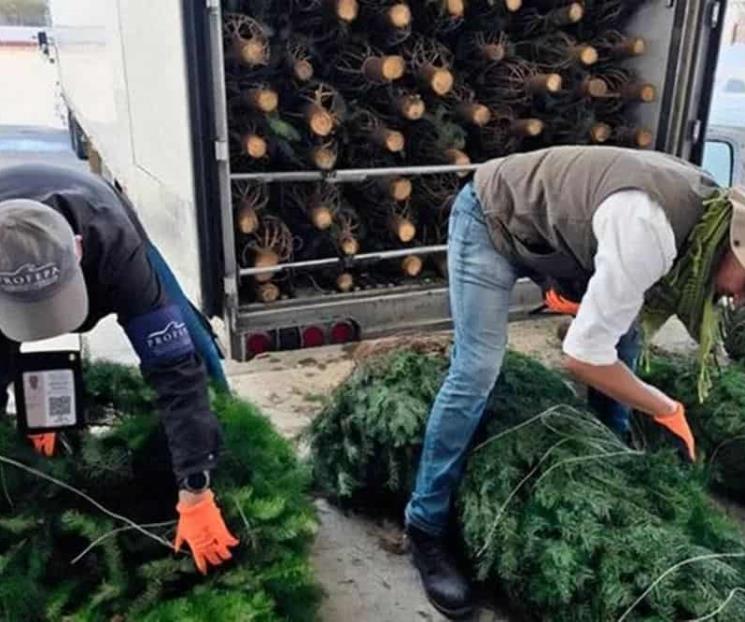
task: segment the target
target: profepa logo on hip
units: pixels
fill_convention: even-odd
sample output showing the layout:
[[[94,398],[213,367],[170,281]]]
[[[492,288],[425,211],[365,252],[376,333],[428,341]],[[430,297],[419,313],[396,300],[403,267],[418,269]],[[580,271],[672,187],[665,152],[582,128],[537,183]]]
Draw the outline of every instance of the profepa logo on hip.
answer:
[[[146,338],[147,345],[152,350],[157,350],[172,344],[181,342],[188,337],[188,330],[184,322],[171,321],[162,329],[158,331],[150,333]]]
[[[41,266],[36,266],[33,264],[25,264],[12,272],[0,272],[0,288],[9,293],[18,293],[39,290],[54,284],[59,280],[61,271],[57,264],[53,263],[49,263]]]

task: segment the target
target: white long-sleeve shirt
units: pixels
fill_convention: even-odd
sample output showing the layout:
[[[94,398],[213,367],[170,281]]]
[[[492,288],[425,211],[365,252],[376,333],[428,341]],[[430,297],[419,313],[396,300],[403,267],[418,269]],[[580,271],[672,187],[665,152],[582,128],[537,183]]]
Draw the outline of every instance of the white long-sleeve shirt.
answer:
[[[619,340],[630,328],[643,306],[645,292],[671,269],[677,253],[673,230],[662,208],[643,191],[623,190],[610,196],[597,208],[592,221],[593,231],[599,245],[595,257],[595,271],[589,282],[587,291],[581,301],[579,312],[569,328],[563,344],[564,353],[580,361],[595,365],[610,365],[618,360],[616,346]]]

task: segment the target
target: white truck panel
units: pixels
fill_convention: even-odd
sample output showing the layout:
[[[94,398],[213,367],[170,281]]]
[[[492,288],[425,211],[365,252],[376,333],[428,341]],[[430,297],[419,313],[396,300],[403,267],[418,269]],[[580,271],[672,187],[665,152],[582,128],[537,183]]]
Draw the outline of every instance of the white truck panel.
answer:
[[[200,304],[200,280],[188,96],[180,0],[50,0],[51,12],[58,53],[62,91],[68,104],[92,145],[100,155],[107,173],[120,184],[134,205],[149,235],[168,261],[189,297]]]

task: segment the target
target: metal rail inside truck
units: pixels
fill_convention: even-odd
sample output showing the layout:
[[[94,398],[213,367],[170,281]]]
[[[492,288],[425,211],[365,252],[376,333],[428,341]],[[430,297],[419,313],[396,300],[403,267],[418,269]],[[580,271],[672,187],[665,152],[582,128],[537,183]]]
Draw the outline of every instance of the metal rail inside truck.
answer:
[[[306,285],[270,303],[258,302],[247,293],[256,272],[242,264],[236,246],[231,185],[252,175],[231,171],[223,38],[225,2],[208,0],[51,0],[52,35],[62,94],[68,108],[73,147],[90,161],[91,167],[120,188],[131,200],[151,237],[166,256],[191,299],[210,317],[222,320],[232,357],[242,361],[261,351],[301,348],[411,331],[449,327],[446,280],[436,275],[409,281],[368,285],[342,293]],[[658,89],[655,101],[634,109],[635,123],[651,130],[652,147],[701,163],[705,153],[707,121],[725,7],[725,0],[648,0],[634,16],[627,30],[646,41],[646,53],[628,63]],[[416,178],[441,172],[474,170],[475,163],[459,167],[427,166],[389,170],[374,169],[266,172],[253,175],[271,185],[323,178],[330,183],[346,184],[391,174]],[[349,257],[327,257],[277,266],[282,274],[307,273],[342,262],[351,266],[364,266],[410,254],[426,257],[444,252],[444,244],[363,252]],[[726,175],[742,174],[741,155],[726,131],[710,133],[712,155],[725,148]],[[514,312],[517,317],[540,302],[538,289],[524,281],[515,291]]]

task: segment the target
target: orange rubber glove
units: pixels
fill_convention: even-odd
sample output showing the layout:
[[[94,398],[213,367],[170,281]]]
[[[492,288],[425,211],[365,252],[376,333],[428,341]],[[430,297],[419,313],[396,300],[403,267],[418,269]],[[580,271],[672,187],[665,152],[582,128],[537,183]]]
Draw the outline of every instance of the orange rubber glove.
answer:
[[[568,315],[576,316],[580,306],[579,303],[574,302],[565,298],[559,294],[552,288],[544,294],[544,301],[548,309],[553,312]]]
[[[56,433],[53,432],[47,433],[28,435],[29,440],[32,442],[37,453],[41,454],[47,457],[51,457],[54,453],[56,438]]]
[[[686,418],[684,406],[678,402],[676,409],[673,414],[665,415],[659,415],[653,417],[656,423],[666,428],[681,440],[684,444],[691,462],[695,462],[695,440]]]
[[[227,547],[238,545],[239,541],[230,534],[224,522],[220,511],[215,502],[213,491],[207,491],[204,498],[192,506],[180,502],[176,508],[180,516],[174,545],[176,552],[180,551],[182,545],[185,541],[190,547],[196,566],[203,575],[207,573],[207,562],[216,566],[233,557]]]

